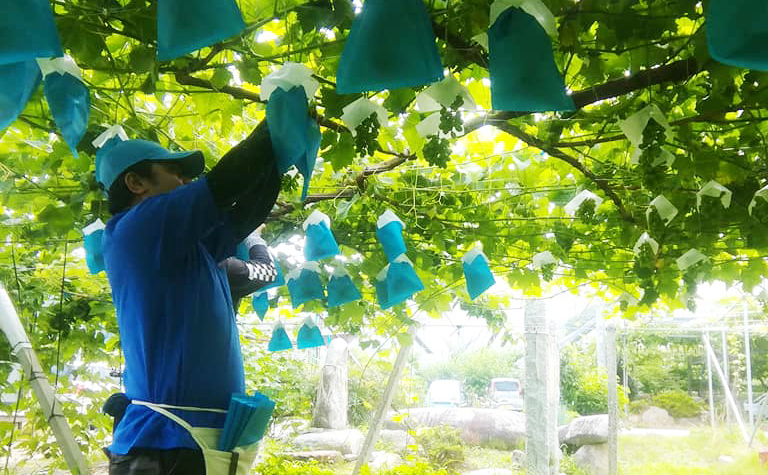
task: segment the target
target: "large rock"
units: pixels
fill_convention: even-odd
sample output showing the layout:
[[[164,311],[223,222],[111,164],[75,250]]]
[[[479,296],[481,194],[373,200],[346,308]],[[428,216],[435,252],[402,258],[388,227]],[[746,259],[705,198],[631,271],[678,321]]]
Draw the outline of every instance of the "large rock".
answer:
[[[330,344],[327,351],[325,363],[323,367],[319,384],[313,418],[312,427],[335,429],[347,429],[348,397],[348,349],[346,341],[341,338],[335,338]]]
[[[415,440],[406,430],[392,430],[382,429],[379,435],[379,443],[384,446],[393,449],[398,452],[406,452],[408,445],[415,445]]]
[[[667,427],[674,424],[674,420],[666,410],[653,406],[651,406],[642,413],[641,418],[643,424],[647,426],[656,427]]]
[[[306,461],[314,460],[319,462],[328,463],[335,463],[343,460],[343,456],[340,451],[332,450],[316,450],[312,451],[288,452],[282,453],[282,457],[289,460]]]
[[[559,440],[560,444],[566,444],[572,446],[579,447],[590,444],[598,444],[607,443],[609,438],[609,426],[607,414],[594,415],[579,417],[559,429]]]
[[[327,430],[320,432],[313,432],[302,434],[293,439],[293,445],[303,450],[336,450],[344,454],[358,454],[365,438],[362,432],[356,429],[348,429],[346,430]]]
[[[390,418],[385,427],[389,429],[413,429],[419,427],[432,427],[442,425],[446,425],[460,430],[462,439],[465,444],[487,446],[495,448],[513,448],[525,438],[525,414],[519,412],[494,409],[472,408],[415,408],[403,413],[390,414]],[[400,422],[391,420],[395,415]]]
[[[402,459],[399,455],[387,452],[381,452],[377,451],[372,453],[372,460],[368,464],[368,466],[372,472],[376,472],[380,470],[390,470],[403,463]]]
[[[585,445],[579,448],[574,455],[574,459],[575,463],[586,471],[591,475],[609,475],[609,453],[608,444],[594,444],[592,445]]]
[[[296,419],[285,419],[276,421],[270,428],[270,438],[285,442],[289,441],[298,434],[306,432],[309,428],[310,424],[308,420],[295,418]]]

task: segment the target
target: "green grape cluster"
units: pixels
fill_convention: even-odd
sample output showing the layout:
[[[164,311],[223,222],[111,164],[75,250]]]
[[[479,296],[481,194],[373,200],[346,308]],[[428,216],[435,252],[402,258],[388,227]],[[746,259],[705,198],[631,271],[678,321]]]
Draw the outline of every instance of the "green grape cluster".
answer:
[[[380,125],[376,112],[374,112],[367,118],[360,123],[356,128],[355,145],[357,152],[360,156],[372,156],[377,148],[377,141]]]
[[[643,140],[639,148],[641,152],[637,169],[643,184],[647,189],[656,190],[662,185],[666,176],[665,167],[661,165],[654,165],[655,160],[662,154],[662,146],[666,139],[666,131],[662,125],[650,118],[643,132]]]
[[[442,106],[440,113],[440,121],[439,128],[442,133],[453,138],[457,137],[462,131],[463,125],[461,114],[458,109],[463,104],[464,100],[461,96],[457,96],[454,102],[448,107]],[[430,165],[446,168],[448,162],[450,158],[450,143],[448,139],[439,137],[439,133],[430,137],[423,149],[423,153],[425,158]]]
[[[450,143],[447,139],[441,138],[437,135],[434,135],[429,138],[428,142],[424,145],[423,152],[425,158],[430,165],[446,168],[450,157]]]
[[[459,134],[461,133],[463,127],[463,123],[459,109],[465,100],[461,96],[457,96],[455,100],[448,108],[442,106],[440,113],[440,122],[439,129],[445,134],[455,138]]]

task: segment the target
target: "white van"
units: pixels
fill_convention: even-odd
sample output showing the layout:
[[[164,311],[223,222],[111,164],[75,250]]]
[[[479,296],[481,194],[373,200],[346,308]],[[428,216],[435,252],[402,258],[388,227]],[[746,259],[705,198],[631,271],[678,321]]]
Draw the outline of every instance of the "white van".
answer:
[[[427,393],[426,402],[426,407],[458,407],[467,405],[467,399],[459,380],[435,380],[430,385]]]
[[[518,379],[510,378],[493,378],[488,387],[488,397],[493,407],[518,411],[524,410],[524,394],[521,383]]]

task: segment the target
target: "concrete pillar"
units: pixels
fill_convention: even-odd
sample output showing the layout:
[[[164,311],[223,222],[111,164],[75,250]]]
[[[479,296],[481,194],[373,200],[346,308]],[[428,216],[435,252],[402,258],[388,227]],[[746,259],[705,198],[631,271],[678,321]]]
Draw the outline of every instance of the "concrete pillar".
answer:
[[[611,322],[606,325],[606,332],[605,336],[606,350],[608,405],[609,427],[609,454],[608,475],[618,475],[618,414],[617,385],[616,340],[615,324]]]
[[[332,429],[346,429],[348,424],[347,418],[348,406],[348,347],[346,341],[342,338],[336,338],[331,341],[327,351],[325,363],[323,367],[313,416],[312,427]]]
[[[554,322],[547,318],[545,307],[543,301],[528,301],[525,308],[526,380],[525,390],[527,473],[531,475],[554,475],[559,473],[560,454],[558,435],[558,421],[560,392],[559,383],[559,355]]]

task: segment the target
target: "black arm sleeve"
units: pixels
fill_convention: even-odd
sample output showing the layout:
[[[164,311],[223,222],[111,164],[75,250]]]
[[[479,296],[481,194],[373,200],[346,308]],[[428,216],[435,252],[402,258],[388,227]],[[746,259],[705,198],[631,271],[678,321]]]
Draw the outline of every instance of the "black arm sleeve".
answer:
[[[277,276],[277,270],[267,250],[266,246],[260,245],[255,245],[249,251],[249,261],[244,261],[234,257],[230,257],[218,264],[222,268],[226,271],[228,278],[233,303],[270,283],[274,282]]]
[[[215,202],[219,208],[229,213],[236,239],[242,240],[264,221],[274,205],[280,190],[281,176],[277,169],[276,161],[266,121],[262,121],[247,138],[228,151],[214,167],[207,174],[208,185]]]

